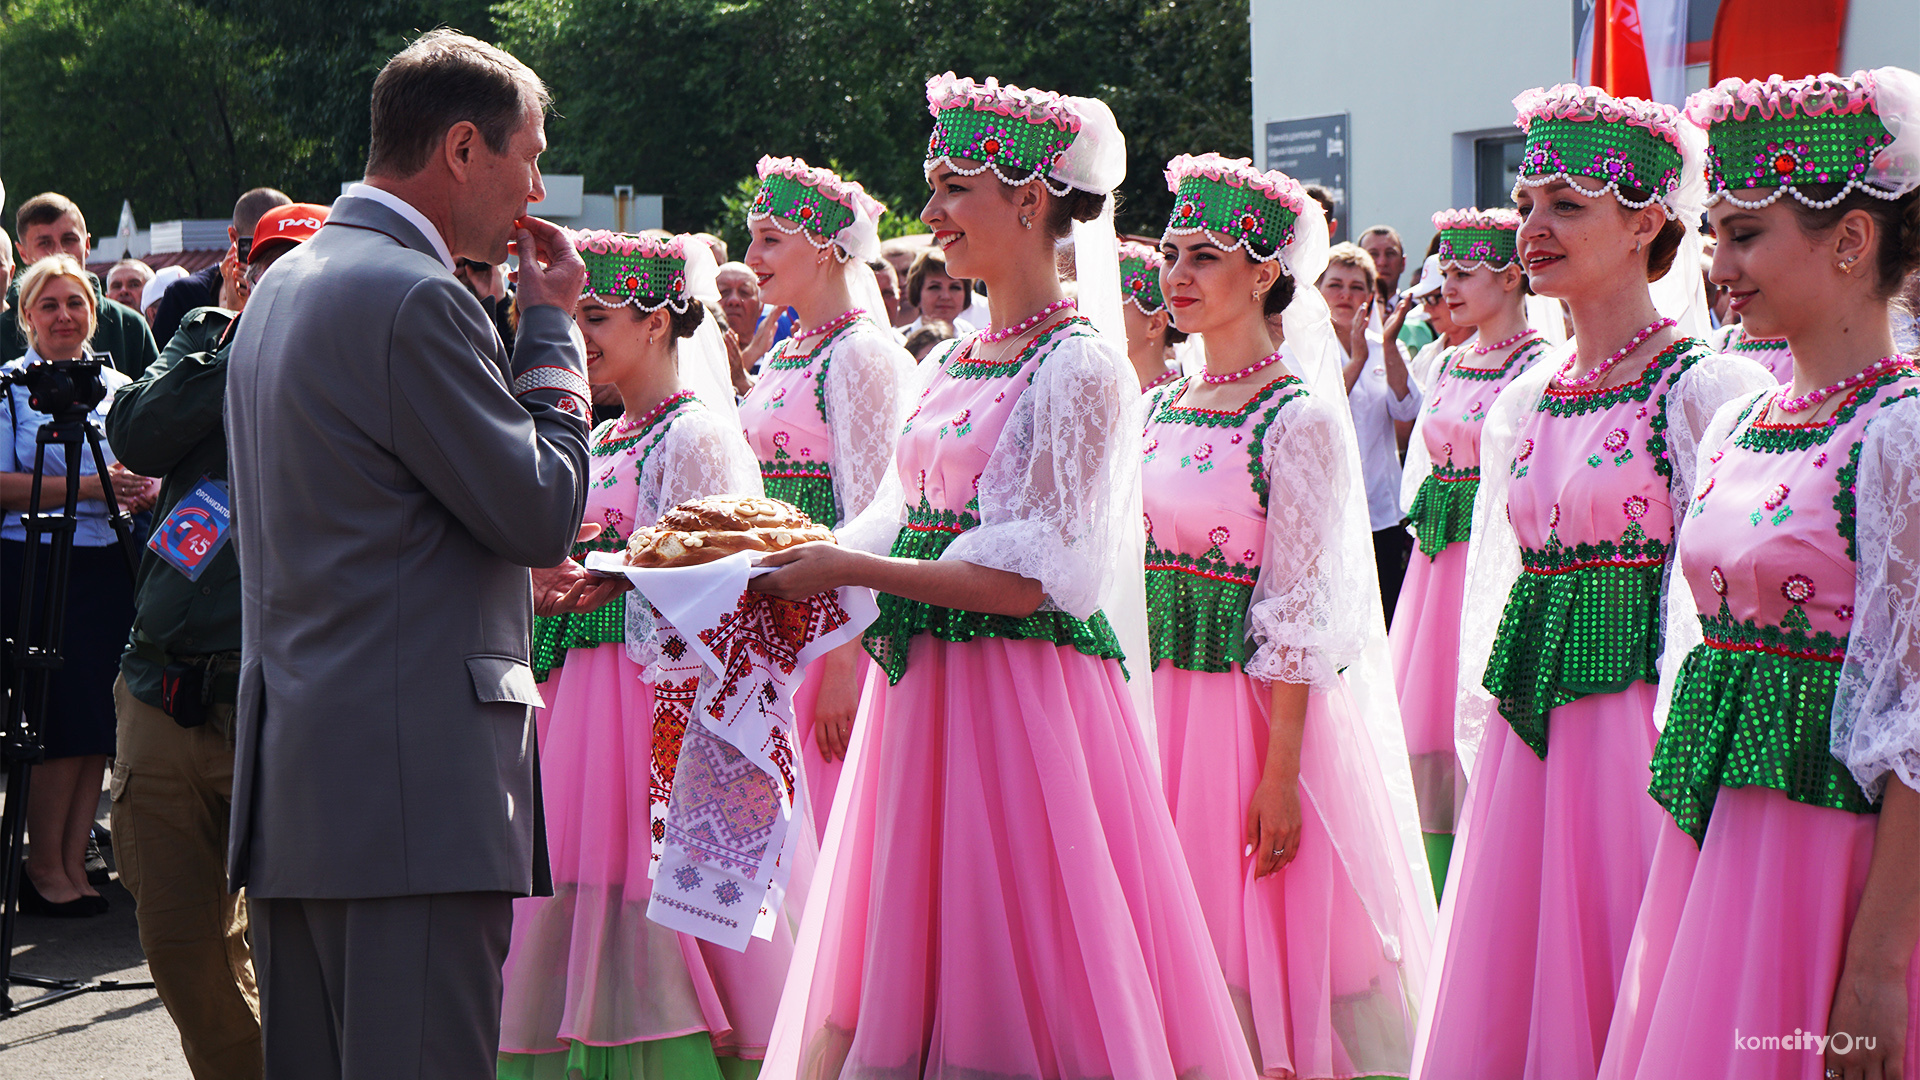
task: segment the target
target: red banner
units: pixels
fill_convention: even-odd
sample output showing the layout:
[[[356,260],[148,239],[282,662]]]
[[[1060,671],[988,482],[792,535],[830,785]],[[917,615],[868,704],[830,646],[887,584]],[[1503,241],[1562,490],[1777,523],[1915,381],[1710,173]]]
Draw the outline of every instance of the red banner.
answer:
[[[1836,70],[1846,20],[1847,0],[1721,0],[1716,17],[1711,50],[1710,77],[1715,82],[1725,78],[1764,79],[1775,74],[1791,79]]]

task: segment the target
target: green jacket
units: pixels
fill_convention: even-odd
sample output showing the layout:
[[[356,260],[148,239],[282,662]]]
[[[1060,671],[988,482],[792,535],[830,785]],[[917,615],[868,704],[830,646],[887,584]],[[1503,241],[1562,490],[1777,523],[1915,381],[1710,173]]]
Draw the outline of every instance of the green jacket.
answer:
[[[110,357],[114,367],[136,380],[159,355],[159,350],[144,316],[130,308],[104,297],[99,279],[89,272],[88,277],[94,289],[98,311],[96,332],[88,346],[95,352]],[[7,295],[7,310],[0,314],[0,363],[8,362],[26,354],[27,344],[18,324],[19,282],[17,276]]]
[[[135,473],[163,478],[153,517],[156,527],[204,476],[225,481],[229,470],[223,415],[231,325],[238,317],[223,309],[208,307],[189,312],[167,349],[138,379],[118,392],[107,415],[106,436],[117,458]],[[177,657],[239,652],[241,645],[241,596],[237,546],[230,538],[195,582],[145,547],[136,577],[135,618],[121,670],[133,697],[160,708],[161,655]]]

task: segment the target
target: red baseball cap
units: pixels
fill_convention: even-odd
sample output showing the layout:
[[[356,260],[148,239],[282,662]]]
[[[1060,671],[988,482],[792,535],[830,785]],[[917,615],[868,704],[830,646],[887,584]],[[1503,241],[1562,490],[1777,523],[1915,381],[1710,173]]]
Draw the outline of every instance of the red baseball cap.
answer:
[[[263,252],[274,250],[283,244],[296,244],[305,242],[324,224],[328,216],[328,207],[305,203],[292,203],[274,208],[262,216],[256,224],[248,260],[249,265],[262,259]]]

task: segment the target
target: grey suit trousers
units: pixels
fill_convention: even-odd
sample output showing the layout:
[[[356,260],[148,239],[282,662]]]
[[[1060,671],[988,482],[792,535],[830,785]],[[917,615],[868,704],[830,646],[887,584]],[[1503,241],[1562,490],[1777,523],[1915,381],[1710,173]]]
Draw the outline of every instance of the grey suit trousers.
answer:
[[[252,943],[261,1001],[266,1080],[492,1080],[496,1073],[504,960],[508,951],[512,918],[511,893],[469,892],[362,899],[249,899]]]

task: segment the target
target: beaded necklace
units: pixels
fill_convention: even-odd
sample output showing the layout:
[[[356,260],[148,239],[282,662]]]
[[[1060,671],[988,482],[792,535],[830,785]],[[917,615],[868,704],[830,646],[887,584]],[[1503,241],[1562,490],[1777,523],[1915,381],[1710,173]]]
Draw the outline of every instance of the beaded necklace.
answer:
[[[1233,372],[1218,375],[1202,372],[1202,378],[1207,384],[1217,385],[1238,381],[1280,361],[1282,357],[1282,350],[1275,350],[1274,352],[1250,365]]]
[[[983,344],[993,344],[1019,336],[1043,322],[1054,313],[1067,307],[1076,307],[1076,301],[1070,297],[1064,297],[1047,305],[1031,316],[1014,326],[999,330],[990,330],[981,333],[979,339]]]
[[[802,352],[797,348],[798,336],[790,336],[777,344],[761,366],[770,371],[798,370],[807,367],[865,315],[864,311],[856,309],[810,333],[823,335],[809,350]]]
[[[612,434],[616,438],[648,426],[669,410],[686,401],[692,400],[695,395],[691,390],[681,390],[671,395],[639,418],[634,418],[624,415],[616,422]]]
[[[1624,346],[1586,374],[1578,377],[1569,377],[1567,373],[1577,360],[1577,353],[1570,357],[1554,380],[1566,389],[1578,389],[1597,383],[1615,366],[1660,330],[1675,325],[1675,320],[1671,318],[1661,318],[1642,329]]]
[[[1902,354],[1894,354],[1879,359],[1856,373],[1827,386],[1815,389],[1798,396],[1782,396],[1773,403],[1783,413],[1794,414],[1801,413],[1818,406],[1834,395],[1876,378],[1882,374],[1912,364],[1912,359]]]
[[[1181,374],[1178,369],[1168,369],[1159,376],[1144,386],[1141,392],[1145,393],[1167,384]]]
[[[1510,353],[1500,367],[1491,369],[1468,366],[1456,359],[1444,367],[1444,373],[1459,378],[1482,381],[1495,381],[1504,378],[1520,358],[1536,355],[1546,343],[1543,339],[1535,338],[1523,342]]]
[[[792,341],[799,342],[818,335],[828,334],[849,324],[856,319],[866,314],[865,309],[853,308],[815,328],[795,331],[791,336]]]
[[[1475,345],[1472,350],[1474,355],[1483,356],[1514,346],[1524,339],[1539,332],[1528,326],[1520,332],[1500,342],[1489,345]]]

